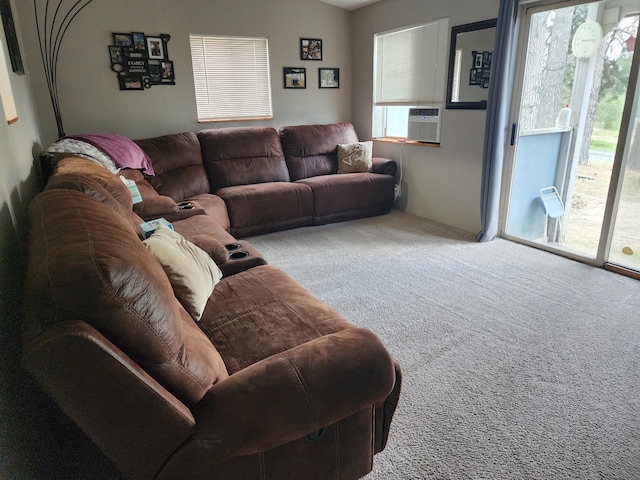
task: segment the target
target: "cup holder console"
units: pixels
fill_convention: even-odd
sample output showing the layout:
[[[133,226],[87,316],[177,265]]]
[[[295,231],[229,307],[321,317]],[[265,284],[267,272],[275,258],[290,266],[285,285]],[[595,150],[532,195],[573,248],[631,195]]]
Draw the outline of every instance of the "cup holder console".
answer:
[[[183,202],[179,202],[178,205],[179,210],[190,210],[195,208],[194,205],[190,202],[187,201]]]
[[[238,251],[230,253],[229,258],[233,260],[235,260],[245,258],[250,255],[249,254],[249,253],[245,251]]]
[[[242,246],[240,244],[234,243],[232,244],[226,244],[225,247],[228,251],[233,251],[238,249]]]

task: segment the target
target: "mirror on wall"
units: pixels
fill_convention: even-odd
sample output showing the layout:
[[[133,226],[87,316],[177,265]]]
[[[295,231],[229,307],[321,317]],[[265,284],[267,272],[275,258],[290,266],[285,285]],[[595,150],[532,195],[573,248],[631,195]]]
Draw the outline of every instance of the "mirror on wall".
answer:
[[[446,105],[446,109],[486,109],[487,105],[490,77],[497,19],[483,21],[452,27],[451,33],[449,67]]]

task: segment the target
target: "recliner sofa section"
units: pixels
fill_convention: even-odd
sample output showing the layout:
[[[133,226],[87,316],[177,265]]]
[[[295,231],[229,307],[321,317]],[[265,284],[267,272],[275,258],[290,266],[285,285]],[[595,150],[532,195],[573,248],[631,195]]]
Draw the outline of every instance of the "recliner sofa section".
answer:
[[[228,218],[228,230],[234,237],[243,237],[303,226],[318,225],[387,213],[393,207],[396,165],[392,159],[373,158],[371,172],[338,174],[338,145],[358,143],[358,138],[352,123],[282,127],[279,132],[272,127],[238,127],[203,130],[197,133],[181,133],[135,141],[149,155],[155,171],[155,176],[144,176],[159,195],[169,197],[176,202],[191,201],[209,213],[223,211],[218,199],[223,200]]]
[[[44,191],[33,200],[29,209],[30,227],[26,279],[23,366],[76,424],[98,445],[128,479],[167,479],[282,480],[294,478],[356,480],[372,470],[373,455],[385,447],[400,391],[401,369],[374,333],[352,325],[279,269],[266,263],[257,252],[251,256],[263,262],[229,268],[226,244],[239,241],[214,221],[207,209],[227,210],[220,196],[202,193],[202,185],[187,191],[172,181],[186,173],[160,169],[158,184],[174,197],[158,193],[138,171],[121,171],[141,186],[145,200],[137,212],[159,212],[172,206],[174,229],[209,253],[225,275],[215,287],[197,323],[178,299],[162,266],[142,243],[141,217],[134,209],[129,191],[117,176],[83,158],[68,158],[58,163]],[[177,202],[183,194],[202,201],[208,208],[181,209]],[[181,158],[187,175],[204,167],[192,158]],[[193,145],[194,135],[184,134],[181,148]]]

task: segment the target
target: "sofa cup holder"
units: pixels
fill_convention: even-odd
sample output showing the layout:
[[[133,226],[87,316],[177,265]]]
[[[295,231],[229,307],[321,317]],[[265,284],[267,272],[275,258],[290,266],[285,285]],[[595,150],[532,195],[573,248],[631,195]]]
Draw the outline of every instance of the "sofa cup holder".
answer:
[[[233,243],[229,244],[225,244],[225,247],[228,251],[232,252],[230,251],[238,250],[241,246],[240,244],[236,243]]]
[[[195,208],[193,204],[190,202],[180,202],[177,204],[179,210],[190,210]]]
[[[249,256],[249,253],[245,251],[236,251],[231,253],[230,252],[229,258],[232,260],[236,260],[245,258]]]

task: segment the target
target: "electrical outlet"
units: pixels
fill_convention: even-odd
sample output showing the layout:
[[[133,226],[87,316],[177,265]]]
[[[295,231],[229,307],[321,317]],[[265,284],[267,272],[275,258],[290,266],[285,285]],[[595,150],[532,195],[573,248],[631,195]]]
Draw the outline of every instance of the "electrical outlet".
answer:
[[[396,184],[394,188],[394,201],[398,199],[401,195],[401,186],[398,184]]]

